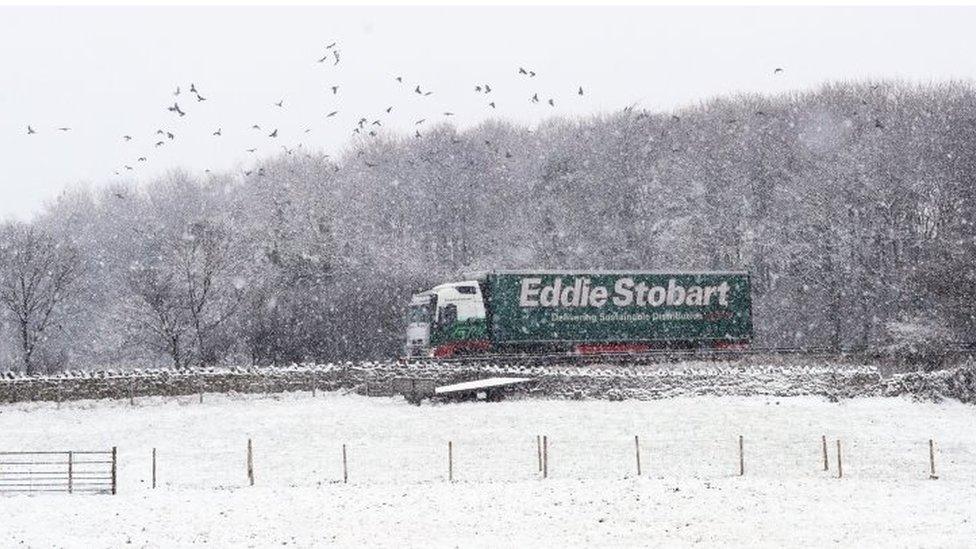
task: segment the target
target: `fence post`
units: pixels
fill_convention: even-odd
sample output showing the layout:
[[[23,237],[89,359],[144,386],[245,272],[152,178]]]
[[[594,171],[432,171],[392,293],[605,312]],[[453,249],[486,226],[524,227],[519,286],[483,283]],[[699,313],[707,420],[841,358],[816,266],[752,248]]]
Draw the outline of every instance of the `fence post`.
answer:
[[[542,439],[543,449],[543,478],[548,478],[548,447],[547,436],[543,435]]]
[[[111,479],[111,491],[112,495],[117,495],[117,449],[114,445],[112,448]]]
[[[538,468],[538,472],[542,472],[543,467],[542,458],[542,445],[541,436],[537,434],[537,454]]]
[[[57,406],[56,404],[57,409],[60,409],[62,400],[62,384],[59,380],[58,384],[57,393]]]
[[[247,468],[247,473],[250,486],[254,486],[253,454],[252,440],[253,439],[249,438],[247,444],[247,458],[246,462]]]
[[[930,479],[935,480],[939,478],[936,474],[934,455],[934,443],[933,439],[929,439],[929,446],[930,468]]]
[[[744,443],[743,436],[739,434],[739,445],[738,443],[739,449],[739,476],[744,476]]]
[[[838,478],[842,478],[843,476],[842,456],[841,449],[841,442],[838,438],[836,442],[837,452],[837,460]]]
[[[68,455],[68,490],[69,494],[73,492],[73,452],[69,450]]]
[[[823,469],[824,471],[828,471],[829,469],[828,455],[827,444],[825,435],[822,435],[822,447]]]
[[[152,450],[152,489],[156,489],[157,481],[156,482],[157,476],[157,462],[156,449],[155,446]]]
[[[129,384],[128,390],[129,394],[129,400],[130,406],[134,406],[134,389],[133,387],[134,383],[133,379],[130,379]]]
[[[316,385],[313,381],[312,388],[312,396],[313,398],[316,397]]]
[[[448,444],[449,472],[449,482],[453,482],[453,445],[451,440]]]
[[[636,434],[634,438],[635,442],[636,463],[637,471],[637,476],[641,476],[642,472],[641,471],[640,448],[639,441],[639,436]]]
[[[343,482],[344,484],[348,482],[347,456],[346,448],[346,444],[342,444],[342,452],[343,474]]]

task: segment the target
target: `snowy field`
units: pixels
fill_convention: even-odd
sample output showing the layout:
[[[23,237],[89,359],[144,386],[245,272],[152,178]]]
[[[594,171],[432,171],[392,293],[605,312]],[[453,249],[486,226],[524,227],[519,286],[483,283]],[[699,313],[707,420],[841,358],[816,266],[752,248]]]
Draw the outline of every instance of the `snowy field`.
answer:
[[[976,408],[954,402],[917,403],[902,399],[862,399],[832,403],[816,398],[683,398],[653,401],[522,401],[412,406],[399,399],[304,393],[265,397],[206,395],[203,405],[194,397],[137,399],[134,407],[125,401],[20,404],[0,407],[0,450],[119,449],[119,496],[49,495],[0,495],[0,547],[57,547],[310,546],[322,544],[440,546],[732,544],[738,546],[793,546],[800,545],[971,546],[976,530]],[[538,470],[536,434],[549,436],[549,479],[542,480]],[[247,486],[245,452],[248,437],[253,440],[256,487]],[[929,480],[928,439],[935,439],[938,480]],[[159,489],[149,489],[151,448],[157,448]],[[453,441],[455,483],[448,483],[447,441]],[[842,439],[844,478],[836,479],[837,438]],[[349,484],[342,484],[341,444],[347,444]],[[829,471],[823,471],[821,434],[830,440]],[[745,476],[739,478],[738,435],[744,436]],[[642,476],[637,478],[634,435],[640,435]]]

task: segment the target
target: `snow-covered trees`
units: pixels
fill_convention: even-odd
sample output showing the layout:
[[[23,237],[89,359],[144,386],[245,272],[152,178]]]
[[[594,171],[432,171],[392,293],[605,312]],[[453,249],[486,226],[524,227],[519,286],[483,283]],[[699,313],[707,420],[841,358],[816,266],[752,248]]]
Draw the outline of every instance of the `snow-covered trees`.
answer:
[[[75,248],[84,266],[84,313],[65,320],[66,330],[47,335],[49,349],[70,349],[74,364],[166,362],[180,366],[238,361],[262,364],[393,356],[401,347],[403,311],[411,293],[466,272],[496,268],[639,269],[743,269],[753,274],[756,345],[897,348],[891,343],[907,335],[957,342],[976,342],[976,89],[966,84],[916,86],[881,82],[831,84],[813,92],[770,97],[729,96],[667,114],[630,108],[582,120],[551,120],[531,129],[493,120],[462,131],[448,125],[432,126],[420,137],[382,134],[353,141],[337,160],[297,149],[235,174],[199,179],[177,171],[141,187],[132,184],[62,195],[34,224]],[[11,327],[5,337],[18,340]]]
[[[70,244],[59,241],[39,228],[21,223],[9,223],[0,228],[0,304],[13,319],[20,352],[23,370],[28,373],[34,372],[37,366],[36,356],[43,343],[50,337],[50,328],[56,325],[63,313],[65,302],[75,297],[78,279],[82,276],[82,262],[77,252]]]

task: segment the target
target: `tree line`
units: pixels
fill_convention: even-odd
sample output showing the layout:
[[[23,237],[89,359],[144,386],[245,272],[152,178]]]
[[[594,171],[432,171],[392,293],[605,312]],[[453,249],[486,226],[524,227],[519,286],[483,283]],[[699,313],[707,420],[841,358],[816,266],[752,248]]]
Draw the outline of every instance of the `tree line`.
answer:
[[[444,123],[419,137],[390,133],[354,141],[336,158],[303,149],[263,160],[252,171],[198,176],[176,169],[153,181],[70,187],[29,222],[6,222],[0,229],[0,306],[3,312],[0,368],[42,372],[78,367],[202,366],[233,363],[264,364],[394,357],[401,351],[405,307],[411,293],[472,271],[521,268],[691,270],[744,270],[752,273],[755,345],[878,349],[967,344],[976,340],[976,90],[970,83],[843,82],[781,96],[739,95],[718,98],[664,114],[632,107],[588,118],[550,120],[531,128],[493,119],[465,131]]]

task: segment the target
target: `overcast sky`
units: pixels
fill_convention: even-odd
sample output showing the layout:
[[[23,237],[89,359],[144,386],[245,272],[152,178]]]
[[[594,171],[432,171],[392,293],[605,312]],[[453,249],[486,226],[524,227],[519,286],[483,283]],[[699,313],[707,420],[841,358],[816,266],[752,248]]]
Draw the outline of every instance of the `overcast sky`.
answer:
[[[634,103],[652,110],[667,110],[737,90],[770,93],[815,87],[828,80],[887,77],[914,80],[973,79],[976,73],[976,8],[853,8],[485,7],[298,7],[169,7],[31,8],[1,7],[0,12],[0,217],[28,218],[67,185],[148,180],[176,166],[202,174],[207,170],[243,170],[257,159],[296,145],[329,153],[342,151],[358,118],[381,119],[385,131],[414,132],[416,119],[448,120],[467,128],[494,116],[532,125],[549,115],[569,116],[612,110]],[[340,63],[317,63],[334,41]],[[157,128],[176,134],[158,148]],[[166,110],[176,100],[187,114],[183,118]],[[475,93],[475,84],[490,83],[492,94]],[[516,74],[520,66],[538,73],[534,79]],[[206,101],[200,103],[188,90],[192,82]],[[543,100],[538,105],[529,101],[534,92]],[[430,97],[413,93],[418,84]],[[277,127],[278,138],[267,137]]]

